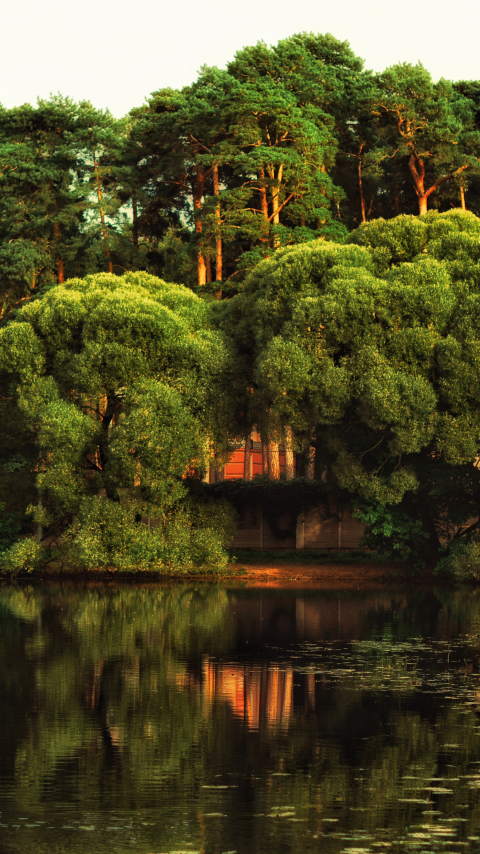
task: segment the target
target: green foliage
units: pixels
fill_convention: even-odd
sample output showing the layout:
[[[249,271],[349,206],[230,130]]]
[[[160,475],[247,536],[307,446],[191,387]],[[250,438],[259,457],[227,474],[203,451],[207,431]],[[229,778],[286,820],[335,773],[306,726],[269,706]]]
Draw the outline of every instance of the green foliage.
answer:
[[[279,438],[287,428],[293,430],[295,448],[301,451],[314,442],[317,470],[327,469],[341,487],[371,505],[390,508],[399,504],[405,516],[396,520],[395,549],[423,558],[424,550],[417,538],[421,527],[428,539],[429,561],[439,559],[442,539],[450,540],[455,526],[469,535],[480,524],[479,474],[476,462],[480,444],[478,306],[480,287],[480,220],[465,211],[377,221],[360,227],[342,247],[321,241],[278,251],[273,258],[261,262],[248,278],[243,292],[216,315],[222,328],[229,331],[255,367],[248,404],[249,418],[266,434]],[[382,542],[391,520],[384,517],[376,534]]]
[[[394,558],[399,558],[417,567],[423,566],[427,560],[428,552],[428,536],[419,519],[412,519],[411,515],[401,506],[388,506],[376,503],[365,503],[355,510],[353,515],[367,526],[362,541],[362,545],[374,552],[390,555]]]
[[[197,79],[180,90],[161,88],[121,121],[83,101],[77,103],[60,95],[10,109],[0,108],[0,319],[54,284],[74,275],[140,270],[190,286],[231,294],[239,290],[248,272],[280,246],[306,244],[317,238],[342,242],[349,229],[375,217],[418,212],[418,201],[443,211],[466,201],[473,212],[480,213],[479,122],[479,82],[434,80],[421,64],[399,63],[376,75],[366,69],[348,45],[330,34],[298,33],[269,47],[263,42],[241,49],[224,70],[203,65]]]
[[[13,397],[37,444],[37,492],[40,497],[31,508],[34,520],[57,542],[58,560],[69,564],[76,559],[85,567],[117,565],[120,569],[177,567],[183,569],[207,563],[216,568],[225,565],[223,521],[203,527],[195,520],[203,511],[192,509],[183,478],[188,469],[202,470],[208,463],[210,442],[223,449],[235,424],[230,401],[232,393],[233,352],[224,335],[211,328],[208,305],[185,288],[167,284],[148,275],[139,273],[118,277],[106,274],[68,281],[27,306],[0,333],[0,355],[5,381],[18,385]],[[139,521],[146,516],[162,520],[152,531]],[[21,470],[10,475],[22,478]]]
[[[478,583],[480,580],[480,543],[477,539],[469,542],[455,542],[451,544],[448,550],[448,554],[440,559],[435,569],[435,573],[440,576],[445,574],[459,583]]]
[[[183,573],[203,571],[222,571],[226,566],[228,558],[223,546],[232,539],[234,527],[234,514],[226,504],[208,502],[207,506],[188,499],[178,503],[159,520],[155,518],[152,531],[144,524],[139,524],[136,518],[137,506],[127,507],[96,497],[82,501],[76,520],[64,534],[63,565],[72,568],[90,570],[108,568],[120,571],[157,571]]]
[[[118,153],[123,126],[108,113],[96,110],[87,102],[76,103],[59,95],[46,100],[39,100],[35,108],[27,104],[10,110],[0,109],[0,319],[25,301],[35,298],[39,290],[49,287],[69,276],[79,275],[104,269],[118,259],[115,254],[120,242],[118,215],[120,203],[112,174],[112,161]]]
[[[44,550],[40,544],[31,538],[27,537],[17,541],[12,545],[7,550],[0,554],[0,572],[9,575],[16,575],[20,572],[25,573],[32,573],[40,568],[45,557]]]

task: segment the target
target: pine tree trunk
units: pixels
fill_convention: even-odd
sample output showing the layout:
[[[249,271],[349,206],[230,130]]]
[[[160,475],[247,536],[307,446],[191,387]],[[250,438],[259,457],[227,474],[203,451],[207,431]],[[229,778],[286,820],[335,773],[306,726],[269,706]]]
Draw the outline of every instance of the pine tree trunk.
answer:
[[[272,195],[271,199],[272,203],[272,221],[273,225],[279,225],[280,221],[279,216],[279,201],[281,184],[283,177],[283,164],[279,164],[276,180],[276,183],[272,190]],[[280,245],[280,240],[277,234],[274,238],[273,246],[276,250]],[[274,170],[271,171],[274,177]]]
[[[56,263],[57,271],[57,282],[60,284],[64,283],[64,265],[63,260],[60,254],[59,247],[61,235],[60,230],[60,226],[58,222],[54,222],[54,233],[55,243],[57,251]]]
[[[293,442],[293,432],[291,426],[286,426],[284,430],[285,438],[285,464],[286,480],[288,481],[294,479],[294,465]]]
[[[203,252],[203,248],[200,236],[203,232],[203,228],[201,216],[202,201],[204,190],[204,176],[201,167],[197,165],[196,170],[196,178],[193,195],[195,224],[195,232],[197,236],[197,280],[200,287],[206,285],[206,265]]]
[[[272,212],[273,214],[272,221],[274,225],[279,224],[279,211],[278,213],[279,205],[279,200],[280,184],[281,178],[279,176],[277,185],[272,191]],[[280,165],[279,170],[279,175],[281,175],[282,168]]]
[[[268,209],[267,190],[265,182],[265,170],[263,166],[258,169],[259,192],[260,194],[260,209],[264,218],[268,221]]]
[[[312,480],[314,479],[315,463],[315,449],[311,444],[307,449],[305,473],[307,479]]]
[[[208,255],[205,260],[206,270],[206,282],[209,283],[212,281],[212,268],[211,259]]]
[[[418,198],[420,215],[426,214],[428,209],[428,196],[425,190],[424,184],[425,174],[425,166],[423,160],[412,153],[409,159],[409,169],[413,180],[414,188]]]
[[[271,480],[280,480],[280,471],[279,448],[278,443],[274,441],[269,436],[268,441],[268,464],[269,476]]]
[[[362,170],[362,158],[360,153],[358,161],[358,171],[359,189],[361,205],[362,223],[367,223],[366,213],[366,209],[363,189]],[[360,150],[362,150],[363,144]]]
[[[462,184],[460,184],[460,194],[461,208],[462,210],[466,210],[465,196],[465,192],[464,188]]]
[[[111,259],[110,250],[108,239],[108,234],[106,226],[105,217],[103,206],[103,198],[96,156],[94,151],[93,156],[94,167],[96,179],[97,193],[100,209],[99,207],[103,235],[105,244],[105,253],[108,260],[109,272],[113,275],[113,264]]]
[[[268,444],[263,434],[261,438],[262,444],[262,456],[263,474],[268,476],[269,472],[268,449]]]
[[[418,197],[419,203],[419,214],[422,215],[427,213],[428,211],[428,196],[425,194]]]
[[[217,221],[217,225],[218,231],[216,239],[216,282],[222,282],[223,278],[222,240],[220,235],[221,219],[221,213],[220,202],[218,201],[215,212]],[[219,180],[218,167],[216,164],[213,168],[213,179],[214,195],[219,197]]]

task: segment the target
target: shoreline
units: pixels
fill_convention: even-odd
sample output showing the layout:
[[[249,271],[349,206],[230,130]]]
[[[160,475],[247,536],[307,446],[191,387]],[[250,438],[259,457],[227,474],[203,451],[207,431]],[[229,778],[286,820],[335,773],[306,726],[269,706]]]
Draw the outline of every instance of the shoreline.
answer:
[[[239,584],[243,587],[262,587],[290,589],[297,588],[326,589],[338,588],[363,589],[386,585],[405,586],[453,584],[434,577],[431,572],[425,571],[415,574],[410,571],[408,566],[395,563],[320,563],[289,563],[273,560],[265,563],[246,562],[231,564],[226,572],[219,573],[199,572],[176,573],[147,571],[125,572],[113,569],[85,571],[59,570],[55,569],[12,575],[0,575],[0,583],[70,582],[109,586],[114,584],[161,585],[176,583],[201,584]]]

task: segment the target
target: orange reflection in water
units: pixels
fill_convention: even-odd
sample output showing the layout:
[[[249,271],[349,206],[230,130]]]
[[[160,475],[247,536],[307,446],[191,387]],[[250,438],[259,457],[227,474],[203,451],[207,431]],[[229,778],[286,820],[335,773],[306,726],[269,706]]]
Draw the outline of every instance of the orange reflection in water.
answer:
[[[261,726],[286,729],[291,718],[293,707],[293,671],[292,667],[282,668],[273,665],[258,667],[219,663],[205,659],[203,665],[203,688],[211,703],[220,698],[228,703],[236,716],[244,720],[250,729],[257,729]]]

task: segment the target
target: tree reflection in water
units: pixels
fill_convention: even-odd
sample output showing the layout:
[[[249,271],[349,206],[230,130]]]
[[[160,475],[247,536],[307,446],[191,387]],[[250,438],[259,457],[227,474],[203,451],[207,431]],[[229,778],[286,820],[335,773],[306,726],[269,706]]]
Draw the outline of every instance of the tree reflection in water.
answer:
[[[320,593],[227,590],[219,586],[78,586],[70,584],[4,588],[0,589],[0,797],[2,845],[9,852],[140,850],[146,852],[180,850],[259,852],[317,850],[320,836],[323,850],[339,852],[351,846],[368,850],[402,842],[413,850],[423,834],[421,846],[438,843],[439,833],[476,851],[475,826],[480,820],[480,758],[478,716],[479,596],[473,591],[379,591]]]

